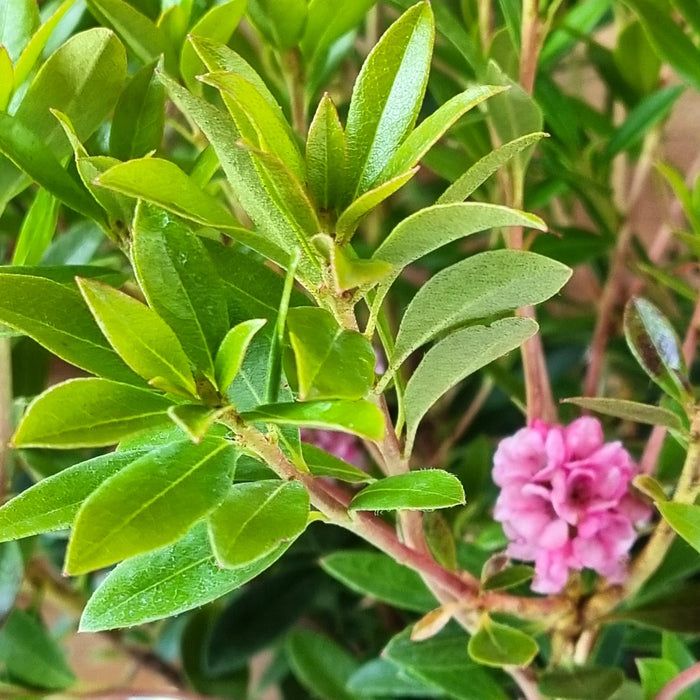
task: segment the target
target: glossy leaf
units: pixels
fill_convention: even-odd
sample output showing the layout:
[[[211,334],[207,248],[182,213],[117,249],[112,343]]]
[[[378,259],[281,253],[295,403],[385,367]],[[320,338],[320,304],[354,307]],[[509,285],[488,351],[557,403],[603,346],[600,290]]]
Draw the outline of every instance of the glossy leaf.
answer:
[[[98,373],[108,378],[123,381],[140,383],[139,378],[123,362],[107,343],[80,295],[74,287],[50,279],[29,274],[18,274],[18,268],[9,268],[9,273],[0,272],[0,322],[34,338],[37,342],[64,360],[93,373]],[[76,275],[71,269],[70,276]]]
[[[513,310],[522,306],[540,303],[557,293],[571,276],[571,270],[560,263],[534,253],[512,250],[498,250],[477,254],[440,271],[421,287],[407,308],[400,326],[391,360],[391,367],[400,366],[414,350],[448,330],[485,318]]]
[[[345,35],[360,23],[376,0],[343,0],[331,3],[326,0],[310,0],[308,10],[308,16],[304,33],[299,45],[305,57],[309,59],[315,55],[321,54],[331,47],[336,40]]]
[[[561,668],[545,671],[540,677],[538,685],[539,690],[548,697],[565,698],[571,700],[608,700],[621,685],[625,677],[623,672],[619,669],[599,667],[575,667],[570,669]]]
[[[665,492],[661,484],[655,479],[649,475],[645,474],[637,474],[632,480],[632,485],[638,490],[644,494],[650,499],[655,502],[664,502],[668,500]]]
[[[255,335],[262,327],[266,323],[266,319],[254,319],[247,321],[241,322],[230,330],[224,338],[217,352],[215,360],[215,371],[217,386],[224,392],[234,379],[240,368],[249,345]]]
[[[381,602],[387,603],[400,609],[421,613],[428,612],[436,606],[436,600],[417,573],[399,564],[384,554],[366,551],[350,550],[331,553],[322,558],[320,562],[322,567],[328,574],[359,594],[369,596]]]
[[[12,62],[6,47],[0,44],[0,111],[5,111],[9,103],[12,93],[14,77],[14,70]]]
[[[532,637],[517,629],[495,622],[486,615],[482,618],[478,631],[469,639],[468,650],[469,654],[474,661],[483,665],[499,667],[508,666],[526,666],[530,664],[539,651],[537,643]]]
[[[536,132],[519,137],[500,146],[481,158],[448,187],[438,199],[436,204],[451,204],[464,201],[495,172],[524,150],[533,146],[547,134],[540,132]]]
[[[376,359],[370,342],[357,331],[342,329],[327,310],[313,307],[299,307],[288,310],[287,321],[290,341],[296,360],[296,370],[299,387],[299,395],[302,400],[330,398],[357,399],[364,397],[372,386]]]
[[[10,3],[3,3],[0,7],[0,44],[5,46],[12,61],[15,62],[40,23],[38,8],[34,0],[17,0]]]
[[[156,313],[134,298],[98,281],[79,279],[78,283],[82,293],[104,335],[120,356],[132,369],[149,382],[159,377],[166,384],[187,394],[196,395],[196,389],[188,358],[182,349],[174,332]]]
[[[167,409],[171,402],[163,396],[138,388],[105,379],[91,378],[81,378],[67,381],[52,387],[39,396],[30,404],[13,437],[13,444],[17,447],[40,447],[65,448],[112,445],[128,435],[163,422]]]
[[[161,31],[150,19],[124,0],[87,0],[90,11],[94,14],[98,21],[114,29],[127,46],[140,61],[145,64],[152,62],[165,52],[166,45],[164,37]]]
[[[436,469],[425,469],[386,477],[365,487],[353,498],[349,506],[349,510],[389,510],[446,508],[465,504],[465,499],[463,487],[457,477],[447,472]]]
[[[38,482],[9,501],[0,508],[0,541],[24,538],[44,532],[66,529],[71,526],[81,504],[92,492],[106,480],[143,454],[143,449],[105,454],[72,466]]]
[[[430,408],[445,392],[467,376],[520,345],[537,331],[537,324],[530,319],[510,318],[498,321],[489,326],[474,326],[454,332],[439,342],[427,352],[408,382],[404,397],[407,426],[406,453],[410,453],[419,423]]]
[[[217,438],[208,438],[197,444],[183,441],[157,448],[134,461],[104,482],[89,496],[80,509],[74,523],[66,557],[65,571],[74,575],[105,567],[126,558],[170,544],[186,533],[192,524],[221,502],[230,486],[236,454],[230,442]]]
[[[362,483],[375,481],[371,475],[312,444],[304,442],[301,446],[302,454],[310,472],[313,476],[331,478],[350,483]]]
[[[336,238],[339,246],[344,246],[349,242],[362,220],[374,209],[386,199],[397,191],[413,177],[418,171],[417,167],[389,179],[375,187],[366,191],[349,205],[341,214],[336,224]]]
[[[203,37],[208,39],[227,43],[236,28],[246,9],[246,0],[231,0],[212,7],[201,17],[189,31],[190,36]],[[197,91],[199,84],[195,77],[205,72],[205,67],[190,42],[184,42],[180,57],[180,73],[185,84],[191,91]]]
[[[304,629],[294,629],[288,634],[285,645],[285,651],[293,672],[301,684],[312,692],[313,696],[330,700],[359,700],[360,696],[355,694],[347,689],[347,682],[360,664],[351,654],[324,635]]]
[[[47,190],[39,189],[30,207],[25,216],[15,245],[15,249],[12,258],[12,265],[38,265],[41,261],[43,254],[53,238],[58,218],[58,210],[59,204],[55,197]]]
[[[689,504],[673,502],[658,502],[656,505],[661,514],[674,530],[693,547],[700,552],[700,506]]]
[[[642,297],[630,299],[625,308],[624,319],[625,336],[630,350],[647,374],[667,393],[682,402],[687,400],[691,392],[680,347],[680,342],[673,328],[668,321],[655,306]]]
[[[383,658],[378,658],[367,662],[359,668],[350,678],[347,684],[349,690],[375,697],[415,697],[424,698],[443,697],[442,692],[437,688],[429,685],[408,673],[395,664]]]
[[[482,590],[505,590],[516,586],[528,581],[534,577],[534,570],[531,566],[523,565],[512,565],[488,577],[482,582]]]
[[[217,565],[209,544],[206,522],[195,525],[184,537],[173,544],[149,553],[139,555],[122,563],[110,573],[90,599],[83,613],[80,624],[80,631],[98,631],[135,625],[175,615],[206,604],[234,590],[264,571],[285,552],[290,544],[285,544],[269,555],[246,566],[235,569],[223,569]]]
[[[8,542],[3,542],[0,546],[0,614],[5,618],[14,606],[17,595],[20,591],[24,576],[24,562],[21,549],[19,543],[12,541]]]
[[[165,117],[165,90],[154,74],[155,64],[149,64],[140,69],[131,79],[121,94],[115,109],[110,132],[110,154],[119,159],[125,160],[142,157],[151,151],[159,148],[162,141]]]
[[[429,4],[419,3],[406,12],[390,27],[367,57],[354,86],[348,113],[346,129],[349,171],[346,187],[351,200],[369,189],[373,186],[399,146],[412,129],[418,115],[426,88],[434,36],[434,23]]]
[[[387,165],[382,175],[382,179],[388,179],[415,166],[430,149],[461,116],[482,102],[501,92],[506,88],[502,86],[485,86],[479,85],[468,89],[445,102],[432,114],[420,123],[407,137],[399,147]]]
[[[192,442],[199,443],[212,427],[220,414],[220,410],[214,410],[206,406],[199,404],[179,404],[168,409],[168,415],[173,422],[186,433]]]
[[[66,662],[62,649],[35,617],[21,609],[14,609],[5,621],[0,631],[0,662],[13,677],[31,686],[49,690],[62,690],[72,685],[76,679]]]
[[[305,150],[305,163],[309,187],[316,203],[321,210],[329,210],[337,205],[341,197],[346,160],[346,143],[344,131],[336,108],[327,92],[322,98],[310,125]]]
[[[175,331],[185,351],[195,365],[213,380],[214,370],[212,358],[229,329],[228,314],[223,286],[201,241],[185,226],[165,212],[140,203],[134,225],[132,252],[136,276],[152,309]]]
[[[301,38],[306,23],[307,11],[307,3],[303,0],[287,0],[283,5],[275,0],[248,0],[248,12],[255,25],[271,44],[282,50],[289,49],[296,45]]]
[[[331,400],[321,400],[296,403],[278,403],[259,406],[254,410],[241,413],[242,419],[249,422],[259,422],[342,431],[375,441],[381,440],[384,434],[384,417],[376,406],[365,401]]]
[[[297,481],[264,480],[255,482],[235,484],[219,507],[209,517],[209,525],[213,548],[219,563],[228,568],[243,566],[269,554],[282,544],[296,539],[306,527],[309,511],[309,496],[302,484]]]
[[[565,403],[570,403],[595,412],[639,423],[653,425],[660,425],[675,430],[683,430],[683,425],[678,415],[665,408],[627,400],[611,398],[574,397],[561,400]]]

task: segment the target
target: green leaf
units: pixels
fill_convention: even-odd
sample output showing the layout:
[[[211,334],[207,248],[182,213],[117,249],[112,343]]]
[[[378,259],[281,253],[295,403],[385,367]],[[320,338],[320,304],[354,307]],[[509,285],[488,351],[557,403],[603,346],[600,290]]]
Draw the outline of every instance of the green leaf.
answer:
[[[692,29],[695,34],[700,34],[700,18],[697,13],[697,8],[693,0],[671,0],[672,4]]]
[[[420,288],[407,308],[402,320],[391,359],[391,367],[395,368],[402,364],[414,350],[447,331],[477,320],[514,310],[521,306],[537,304],[556,294],[571,276],[570,268],[546,257],[525,251],[507,250],[495,250],[474,255],[439,272]]]
[[[145,428],[156,426],[163,421],[171,401],[163,396],[131,386],[100,378],[80,378],[67,381],[52,387],[39,396],[30,404],[13,437],[13,444],[17,447],[49,447],[62,449],[80,447],[95,447],[115,444],[123,438]]]
[[[167,385],[191,395],[196,395],[196,389],[188,358],[185,354],[174,332],[156,313],[134,298],[98,281],[79,279],[78,284],[85,299],[103,333],[120,356],[132,369],[149,382],[157,378]]]
[[[564,698],[568,700],[608,700],[622,684],[625,678],[623,671],[615,668],[595,667],[575,667],[570,669],[560,668],[546,671],[540,676],[538,686],[540,692],[549,697]]]
[[[394,663],[382,658],[378,658],[367,662],[354,672],[347,683],[348,690],[372,697],[415,697],[424,698],[443,697],[442,692],[435,687],[429,685],[406,672]]]
[[[249,564],[275,550],[282,544],[296,539],[306,527],[309,513],[309,495],[300,481],[263,480],[255,482],[235,484],[219,507],[208,517],[213,549],[221,566],[233,568]]]
[[[503,570],[496,573],[485,579],[482,584],[482,589],[486,591],[495,590],[504,590],[512,588],[531,579],[534,575],[534,571],[533,567],[525,565],[512,565]]]
[[[639,17],[652,45],[661,58],[670,64],[681,77],[697,90],[700,90],[700,51],[669,15],[650,0],[623,0]]]
[[[62,649],[35,617],[20,609],[15,609],[11,613],[0,630],[0,662],[11,676],[22,682],[34,687],[51,690],[62,690],[72,685],[76,679],[66,662]]]
[[[626,24],[619,33],[613,55],[615,64],[626,81],[632,85],[640,94],[645,95],[652,92],[657,86],[659,81],[659,75],[662,63],[660,59],[654,51],[640,22],[633,20]]]
[[[506,700],[509,696],[502,690],[504,679],[495,680],[490,673],[472,661],[467,652],[467,637],[465,632],[454,625],[450,624],[439,634],[425,641],[415,642],[410,639],[411,626],[392,638],[382,653],[384,657],[398,665],[408,673],[431,685],[436,686],[450,697],[460,700]]]
[[[528,666],[537,654],[539,650],[537,644],[533,638],[517,629],[492,621],[488,615],[484,615],[481,620],[478,631],[469,639],[468,652],[471,658],[478,663],[489,666],[501,667],[506,666]]]
[[[58,218],[58,201],[48,190],[39,189],[29,209],[24,217],[16,243],[12,259],[12,265],[38,265],[41,261],[43,254],[53,238]]]
[[[188,175],[172,162],[158,158],[148,157],[117,164],[99,176],[96,183],[112,190],[153,203],[180,216],[206,226],[227,229],[241,229],[240,224],[221,204],[217,199],[197,186]]]
[[[359,332],[340,328],[329,311],[315,307],[299,307],[288,310],[287,321],[290,341],[295,357],[300,399],[304,400],[330,398],[359,399],[367,394],[374,380],[375,355],[370,342]]]
[[[658,502],[656,505],[661,514],[664,518],[678,534],[700,553],[700,506],[688,504],[672,502]]]
[[[193,523],[219,504],[230,487],[232,471],[235,464],[236,452],[228,441],[217,438],[207,438],[197,445],[187,440],[157,448],[139,458],[101,484],[87,499],[78,512],[66,556],[65,571],[74,575],[105,567],[121,560],[172,543],[184,534]]]
[[[645,474],[637,474],[632,480],[632,485],[638,490],[650,498],[653,502],[666,502],[668,499],[662,485],[655,479],[649,475]]]
[[[375,552],[352,550],[335,552],[322,558],[320,564],[326,573],[361,595],[365,595],[403,610],[422,613],[432,610],[437,604],[435,598],[417,573],[399,564],[386,555]]]
[[[383,181],[414,167],[432,147],[458,119],[468,111],[484,101],[506,89],[502,86],[490,86],[474,86],[455,96],[440,105],[437,110],[418,125],[415,129],[400,145],[390,160],[381,176]]]
[[[209,407],[198,404],[179,404],[168,409],[168,416],[182,431],[186,433],[190,440],[195,443],[199,443],[212,427],[220,414],[220,410],[213,410]]]
[[[223,569],[217,565],[209,544],[206,523],[202,522],[195,525],[185,537],[171,545],[149,553],[139,555],[120,564],[107,577],[90,599],[83,613],[80,624],[80,631],[99,631],[140,624],[167,617],[204,605],[234,590],[255,577],[276,561],[290,546],[286,543],[269,555],[250,564],[236,569]]]
[[[451,204],[461,202],[465,200],[494,173],[521,152],[533,146],[547,134],[540,132],[536,132],[519,137],[500,146],[481,158],[448,187],[438,199],[436,204]]]
[[[346,188],[351,200],[369,189],[374,185],[400,145],[413,128],[421,106],[427,83],[434,37],[434,23],[429,4],[421,2],[411,8],[388,29],[366,59],[354,86],[348,113],[346,129],[349,168]]]
[[[214,376],[213,356],[229,329],[228,314],[223,286],[201,241],[185,226],[162,210],[139,203],[135,220],[132,253],[136,276],[152,309],[175,331],[185,351],[196,366],[213,380]]]
[[[457,477],[445,471],[436,469],[426,469],[385,477],[367,486],[354,496],[349,506],[349,510],[389,510],[446,508],[465,504],[465,497],[463,488]]]
[[[210,9],[201,17],[189,31],[190,36],[202,37],[220,42],[227,43],[235,30],[246,9],[246,0],[229,0]],[[185,84],[191,91],[196,92],[200,85],[195,77],[205,72],[205,66],[198,56],[191,42],[187,41],[182,46],[182,51],[180,57],[180,73]]]
[[[0,45],[4,46],[13,62],[17,60],[20,54],[38,27],[40,21],[38,7],[34,0],[17,0],[13,1],[0,4]]]
[[[531,214],[498,205],[478,203],[456,203],[425,208],[405,219],[395,227],[374,254],[373,258],[391,263],[396,269],[400,269],[448,243],[478,232],[490,229],[511,226],[525,226],[545,231],[547,227],[542,220]]]
[[[646,133],[668,115],[673,106],[684,90],[683,86],[676,85],[661,89],[647,96],[630,111],[625,120],[617,129],[607,143],[605,155],[609,158],[634,146],[641,141]]]
[[[45,532],[66,529],[71,526],[82,502],[102,483],[144,453],[143,449],[120,452],[114,452],[85,461],[63,470],[54,475],[40,481],[18,495],[0,508],[0,541],[4,541],[23,538]]]
[[[537,324],[530,319],[520,318],[508,318],[495,322],[490,326],[474,326],[454,332],[439,342],[428,351],[407,384],[404,399],[407,427],[406,454],[410,454],[418,425],[431,406],[449,389],[467,376],[517,347],[537,332]]]
[[[6,47],[0,43],[0,111],[6,111],[13,90],[14,70],[12,62]]]
[[[241,419],[250,422],[259,422],[342,431],[375,441],[381,440],[384,434],[384,421],[382,413],[375,405],[364,401],[334,400],[322,400],[297,403],[278,403],[259,406],[254,410],[241,413]]]
[[[162,31],[145,15],[123,0],[87,0],[88,7],[99,22],[113,28],[127,46],[142,63],[147,64],[157,60],[161,54],[165,53],[166,43]]]
[[[223,340],[217,352],[215,360],[215,372],[217,385],[223,393],[233,381],[241,366],[246,352],[253,338],[266,322],[266,319],[254,319],[239,323],[229,331]]]
[[[165,90],[155,76],[155,62],[140,69],[129,82],[123,91],[115,108],[110,133],[110,154],[119,159],[126,160],[140,157],[153,150],[159,148],[162,141],[165,117]]]
[[[269,42],[281,50],[290,49],[298,43],[303,33],[306,22],[307,12],[307,5],[306,0],[287,0],[282,4],[274,0],[248,0],[248,12],[251,19],[259,30]]]
[[[562,400],[562,403],[570,403],[595,412],[639,423],[653,425],[660,425],[675,430],[683,430],[684,427],[678,415],[667,409],[659,406],[653,406],[633,401],[610,398],[570,397]]]
[[[15,542],[4,542],[0,547],[0,614],[4,617],[8,615],[14,606],[16,597],[21,588],[24,577],[24,562],[21,549],[19,543]]]
[[[364,217],[381,203],[404,185],[417,173],[420,168],[416,167],[392,178],[365,192],[351,203],[342,213],[338,219],[336,226],[336,238],[338,246],[343,246],[349,243],[354,233]]]
[[[687,372],[680,347],[680,342],[672,326],[656,307],[644,298],[637,297],[630,300],[626,305],[624,315],[624,327],[627,343],[634,357],[650,377],[654,381],[668,394],[682,403],[692,399],[692,391],[687,376]]]
[[[7,268],[8,272],[0,272],[0,322],[28,335],[52,352],[66,361],[92,373],[98,373],[108,378],[133,383],[142,382],[123,362],[107,343],[80,295],[73,285],[69,287],[59,282],[32,274],[18,274],[19,268]],[[75,275],[74,268],[70,268],[70,274]]]
[[[347,683],[359,665],[358,661],[345,650],[323,634],[303,629],[294,629],[286,636],[285,651],[292,670],[298,681],[316,697],[326,700],[357,700],[366,694],[357,695],[347,689]]]
[[[325,451],[314,445],[305,442],[301,444],[302,454],[311,474],[316,477],[332,478],[349,483],[364,483],[374,481],[372,476],[337,457]]]
[[[346,163],[346,144],[345,135],[336,108],[327,92],[322,98],[310,125],[305,149],[305,163],[309,188],[319,209],[330,210],[337,206],[342,195],[343,179]]]
[[[644,693],[644,697],[649,699],[657,697],[657,695],[666,684],[678,676],[679,670],[675,664],[668,660],[655,658],[637,658],[635,661]],[[687,693],[679,693],[672,696],[678,700],[687,700]]]

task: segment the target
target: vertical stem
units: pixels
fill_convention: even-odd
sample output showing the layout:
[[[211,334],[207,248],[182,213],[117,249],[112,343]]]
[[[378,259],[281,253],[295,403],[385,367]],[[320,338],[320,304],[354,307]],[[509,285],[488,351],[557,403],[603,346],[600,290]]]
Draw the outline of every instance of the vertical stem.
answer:
[[[298,49],[292,49],[282,56],[282,63],[288,88],[291,104],[292,124],[296,133],[303,138],[305,138],[308,130],[305,85],[301,62],[301,57]]]
[[[7,488],[10,476],[10,449],[8,444],[12,434],[12,414],[13,400],[11,354],[11,339],[0,337],[0,504],[3,499]]]
[[[541,26],[538,11],[538,0],[523,0],[522,11],[521,42],[521,57],[519,69],[519,82],[527,93],[532,94],[535,80],[538,58],[541,47]]]

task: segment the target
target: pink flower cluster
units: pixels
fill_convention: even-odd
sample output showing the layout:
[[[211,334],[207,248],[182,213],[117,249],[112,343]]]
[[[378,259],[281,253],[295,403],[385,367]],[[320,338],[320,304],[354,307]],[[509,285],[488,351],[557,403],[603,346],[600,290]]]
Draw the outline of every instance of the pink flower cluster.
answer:
[[[535,562],[535,575],[531,590],[542,593],[557,593],[564,588],[571,570],[592,569],[614,583],[622,582],[626,575],[627,554],[636,538],[635,527],[650,517],[650,508],[629,493],[629,482],[637,471],[637,466],[619,442],[605,443],[600,421],[590,417],[582,417],[565,427],[537,421],[500,442],[494,458],[493,480],[502,488],[495,506],[494,517],[501,522],[509,541],[507,555],[516,559]]]

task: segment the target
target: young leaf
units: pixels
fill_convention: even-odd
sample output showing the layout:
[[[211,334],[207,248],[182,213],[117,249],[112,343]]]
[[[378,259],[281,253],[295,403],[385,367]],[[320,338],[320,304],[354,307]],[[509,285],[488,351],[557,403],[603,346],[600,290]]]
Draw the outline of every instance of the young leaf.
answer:
[[[295,357],[300,399],[304,400],[330,398],[359,399],[366,395],[373,383],[376,359],[370,342],[358,332],[340,328],[328,311],[315,307],[297,307],[288,311],[287,320],[290,341]]]
[[[370,597],[401,609],[424,614],[436,607],[436,600],[417,573],[397,563],[386,555],[375,552],[349,550],[336,552],[322,558],[320,564],[326,573],[361,595]]]
[[[348,156],[348,180],[346,184],[347,195],[351,201],[374,185],[396,150],[414,126],[426,88],[434,37],[434,20],[429,4],[422,2],[412,7],[388,29],[366,59],[354,86],[348,113],[346,129]]]
[[[533,567],[525,565],[513,565],[486,578],[482,584],[482,589],[486,591],[495,590],[505,590],[514,587],[532,579],[534,575],[534,571]]]
[[[341,197],[346,161],[346,139],[337,109],[326,92],[320,102],[309,128],[305,154],[305,163],[309,188],[319,209],[328,211],[337,206]]]
[[[595,412],[644,424],[663,426],[678,431],[683,430],[684,427],[679,416],[667,409],[659,406],[654,406],[627,400],[608,398],[573,397],[562,400],[562,403],[570,403]]]
[[[538,653],[538,645],[532,637],[512,627],[495,622],[486,615],[484,615],[478,630],[469,640],[468,649],[469,654],[474,661],[483,665],[499,667],[508,666],[528,666]]]
[[[30,207],[25,216],[16,242],[11,265],[38,265],[41,261],[43,254],[53,238],[58,218],[58,212],[59,204],[57,200],[48,190],[39,189]]]
[[[375,441],[381,440],[384,434],[384,422],[383,415],[376,406],[365,401],[330,400],[295,403],[281,403],[258,406],[255,410],[245,412],[240,415],[242,419],[249,422],[257,422],[334,430],[350,433]]]
[[[65,571],[74,575],[101,568],[143,552],[172,543],[184,534],[192,524],[221,502],[230,486],[236,453],[229,441],[209,437],[197,445],[185,440],[155,449],[133,462],[100,485],[87,499],[78,512],[66,556]]]
[[[234,379],[240,368],[249,345],[255,335],[262,327],[266,323],[266,319],[254,319],[240,323],[231,329],[224,338],[217,352],[215,360],[215,373],[217,385],[221,391],[225,392]]]
[[[302,484],[297,481],[262,480],[258,482],[235,484],[219,507],[208,517],[213,549],[220,564],[230,569],[249,564],[258,559],[266,556],[284,543],[295,540],[306,527],[309,513],[309,496]]]
[[[512,250],[495,250],[474,255],[439,272],[420,288],[404,314],[391,358],[391,367],[400,366],[414,350],[448,330],[471,322],[513,310],[521,306],[540,303],[557,293],[571,276],[571,270],[560,263],[534,253]]]
[[[306,22],[307,12],[307,4],[305,0],[287,0],[283,5],[275,0],[248,0],[248,12],[251,19],[259,30],[269,42],[281,50],[290,49],[296,45],[302,36]]]
[[[330,698],[337,700],[358,700],[366,694],[356,695],[347,689],[347,682],[359,666],[359,662],[344,649],[324,635],[304,629],[294,629],[288,634],[285,645],[285,651],[294,674],[302,685],[311,691],[315,697]]]
[[[110,153],[117,158],[123,160],[145,156],[148,152],[158,149],[162,141],[165,117],[165,90],[154,74],[155,62],[140,69],[129,82],[123,91],[115,108],[110,133]]]
[[[374,481],[372,476],[354,466],[314,445],[304,442],[301,446],[303,457],[311,474],[316,477],[327,477],[350,483],[364,483]]]
[[[489,98],[508,88],[501,86],[480,86],[472,87],[457,95],[444,103],[432,114],[419,124],[416,128],[401,144],[387,165],[381,176],[381,180],[386,180],[414,167],[455,122],[468,111]]]
[[[0,631],[0,659],[5,671],[18,680],[31,686],[48,690],[62,690],[72,685],[76,679],[66,662],[62,649],[35,617],[20,609],[14,609],[5,621]]]
[[[212,427],[220,414],[220,410],[214,410],[206,406],[199,404],[181,404],[172,406],[168,410],[168,416],[182,431],[186,433],[190,440],[196,444],[200,443],[202,439]]]
[[[149,382],[156,378],[160,378],[173,387],[192,395],[196,395],[196,389],[188,358],[185,354],[174,332],[156,313],[134,298],[98,281],[79,279],[78,283],[82,293],[104,335],[117,352],[132,369]]]
[[[91,378],[80,378],[67,381],[52,387],[39,396],[30,404],[19,425],[12,440],[15,447],[47,447],[56,448],[97,447],[115,444],[125,437],[146,428],[155,426],[167,419],[166,412],[171,402],[165,397],[149,391],[105,379]]]
[[[408,182],[417,172],[419,168],[415,167],[401,174],[386,180],[377,186],[365,192],[351,203],[342,213],[338,219],[336,226],[336,238],[338,246],[344,246],[349,243],[354,233],[364,217],[386,199]]]
[[[625,680],[624,674],[620,669],[599,667],[575,667],[570,669],[557,668],[546,671],[539,678],[538,688],[545,696],[572,700],[608,700]]]
[[[19,274],[21,268],[8,268],[8,273],[0,272],[0,322],[30,336],[43,346],[66,361],[92,373],[98,373],[113,380],[141,384],[139,377],[130,370],[108,344],[71,280],[70,285],[32,274]],[[75,275],[75,268],[69,268],[71,275]]]
[[[700,553],[700,506],[689,504],[670,502],[657,502],[656,506],[664,518],[678,534]]]
[[[386,477],[367,486],[354,496],[349,506],[349,510],[393,510],[416,509],[421,510],[452,507],[465,504],[464,490],[459,480],[453,475],[445,471],[434,469],[425,469]]]
[[[54,475],[40,481],[18,495],[0,508],[0,541],[18,539],[50,531],[65,529],[71,526],[81,504],[104,481],[145,453],[143,449],[120,452],[114,452],[85,461],[63,470]]]
[[[638,362],[650,377],[654,381],[668,394],[682,403],[690,399],[692,393],[680,347],[680,342],[673,328],[668,321],[655,306],[642,297],[630,299],[625,308],[624,317],[625,335],[629,348]]]
[[[654,478],[646,474],[637,474],[632,480],[632,485],[638,490],[654,502],[666,502],[668,499],[662,485]]]
[[[407,384],[404,398],[407,426],[406,454],[410,454],[418,425],[431,406],[449,389],[470,374],[520,345],[537,331],[537,324],[530,319],[518,318],[509,318],[495,322],[490,327],[474,326],[454,332],[438,343],[428,351]]]
[[[136,625],[171,616],[206,604],[236,589],[269,567],[284,553],[291,543],[286,543],[269,555],[246,566],[235,569],[225,569],[218,566],[209,544],[206,523],[202,522],[195,525],[184,537],[173,544],[152,552],[139,555],[120,564],[110,573],[90,599],[83,613],[80,624],[80,631],[99,631]]]
[[[185,226],[162,210],[141,203],[137,208],[134,230],[132,253],[136,275],[150,306],[176,333],[185,351],[196,366],[212,379],[214,378],[213,356],[229,329],[228,314],[223,286],[201,241]]]
[[[0,111],[6,111],[8,105],[12,94],[14,77],[14,68],[6,47],[0,44]]]

